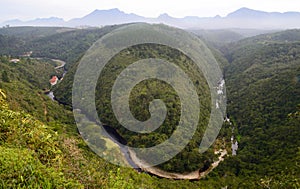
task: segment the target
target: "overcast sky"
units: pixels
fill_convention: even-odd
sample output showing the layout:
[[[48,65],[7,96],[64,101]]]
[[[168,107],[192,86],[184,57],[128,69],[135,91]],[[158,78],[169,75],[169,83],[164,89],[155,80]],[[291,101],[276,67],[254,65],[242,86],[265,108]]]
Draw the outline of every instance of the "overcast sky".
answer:
[[[166,13],[174,17],[194,16],[207,17],[212,17],[217,15],[224,16],[242,7],[245,7],[257,10],[261,10],[269,12],[278,12],[295,11],[300,12],[300,0],[0,0],[0,22],[7,20],[15,19],[28,20],[36,18],[44,18],[53,16],[62,18],[66,20],[77,17],[81,17],[91,12],[96,9],[106,9],[117,8],[127,13],[134,13],[142,16],[151,17],[156,17],[163,13]]]

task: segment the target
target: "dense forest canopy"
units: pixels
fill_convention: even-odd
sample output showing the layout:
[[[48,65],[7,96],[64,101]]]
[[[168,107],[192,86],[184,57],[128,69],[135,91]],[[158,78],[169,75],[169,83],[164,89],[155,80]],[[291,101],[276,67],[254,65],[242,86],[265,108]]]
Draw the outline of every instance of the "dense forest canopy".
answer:
[[[116,128],[129,144],[131,147],[150,147],[159,144],[171,136],[179,122],[181,109],[180,100],[174,89],[168,84],[159,80],[147,80],[140,83],[131,91],[130,102],[129,102],[131,111],[136,118],[141,121],[145,121],[150,118],[149,107],[149,103],[155,99],[159,99],[163,100],[167,108],[167,116],[162,125],[157,129],[149,134],[138,134],[128,130],[118,123],[114,115],[111,105],[111,92],[114,82],[121,71],[132,63],[145,58],[160,58],[173,63],[178,66],[188,74],[190,79],[196,87],[199,98],[201,111],[199,118],[198,129],[194,135],[194,140],[190,141],[189,145],[170,162],[167,162],[159,166],[165,170],[175,172],[188,172],[200,169],[207,169],[212,161],[214,152],[210,151],[204,154],[195,153],[199,147],[203,133],[208,123],[211,102],[208,85],[201,71],[188,57],[179,51],[162,45],[146,44],[131,47],[121,52],[117,55],[107,64],[98,80],[96,92],[96,104],[99,115],[102,122]]]
[[[87,49],[100,37],[119,26],[109,26],[102,28],[83,29],[22,27],[0,29],[0,158],[0,186],[4,188],[44,188],[194,188],[300,188],[300,182],[300,67],[300,30],[290,30],[266,34],[245,38],[231,31],[218,31],[210,35],[201,33],[223,70],[226,84],[228,101],[227,112],[230,122],[225,122],[214,147],[224,146],[229,151],[224,161],[203,179],[195,181],[176,180],[159,178],[145,173],[139,173],[132,169],[119,167],[106,162],[91,151],[78,134],[70,108],[73,79],[79,60]],[[98,82],[100,88],[105,90],[97,90],[97,105],[99,114],[104,115],[103,120],[117,129],[130,145],[153,145],[168,137],[179,113],[177,108],[178,98],[170,86],[158,81],[148,81],[136,86],[132,93],[131,104],[132,113],[139,119],[144,120],[149,116],[147,104],[154,97],[166,98],[167,104],[176,104],[170,108],[169,117],[160,129],[165,131],[165,136],[160,132],[147,136],[133,137],[132,133],[122,130],[111,114],[107,92],[113,81],[109,76],[116,74],[120,71],[114,64],[121,64],[125,67],[130,61],[148,57],[159,57],[159,52],[167,52],[168,56],[162,57],[184,67],[191,65],[187,70],[195,83],[205,83],[200,71],[193,68],[189,59],[184,55],[162,46],[155,47],[147,46],[137,46],[130,49],[130,54],[123,52],[114,58],[106,69],[108,73],[101,76]],[[202,155],[193,151],[198,145],[197,139],[173,160],[159,167],[163,169],[178,172],[192,171],[198,168],[205,170],[216,157],[212,150]],[[51,59],[65,60],[68,71],[63,80],[52,88],[48,80],[55,74],[59,74],[55,68],[56,64]],[[236,156],[231,155],[231,139],[232,135],[239,145]],[[53,101],[44,94],[45,89],[51,89],[59,102]],[[201,103],[205,111],[202,115],[206,124],[205,117],[209,110],[209,98]],[[118,152],[118,148],[105,138],[101,138],[100,142]],[[206,84],[199,86],[199,93],[205,94],[208,90]],[[83,117],[92,128],[96,127],[91,121]],[[16,58],[20,60],[16,63],[10,61]],[[202,126],[196,136],[201,136]],[[30,57],[23,54],[32,51]],[[139,52],[141,48],[145,50],[143,55]],[[218,42],[225,36],[227,40]],[[191,162],[181,161],[189,158]]]

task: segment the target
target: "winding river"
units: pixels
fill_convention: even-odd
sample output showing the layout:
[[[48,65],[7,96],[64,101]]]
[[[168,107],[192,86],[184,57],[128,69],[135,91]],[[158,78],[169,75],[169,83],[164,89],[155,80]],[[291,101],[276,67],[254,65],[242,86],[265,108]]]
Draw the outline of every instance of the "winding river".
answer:
[[[115,129],[110,126],[104,125],[103,128],[105,129],[109,136],[108,137],[119,146],[121,151],[128,162],[129,164],[139,172],[143,172],[160,177],[164,178],[177,179],[183,179],[196,180],[200,179],[204,177],[208,174],[215,168],[218,166],[221,161],[223,161],[227,153],[226,149],[221,149],[217,151],[215,151],[215,154],[219,154],[218,159],[219,160],[214,161],[208,169],[202,172],[199,171],[201,170],[196,170],[192,172],[186,173],[175,173],[164,171],[156,167],[152,167],[147,164],[148,163],[138,158],[134,152],[134,151],[130,150],[126,145],[127,142],[122,138]]]
[[[149,174],[159,176],[157,177],[176,179],[185,179],[196,180],[200,179],[204,177],[209,173],[216,167],[218,166],[220,162],[224,160],[224,158],[227,154],[227,153],[226,149],[216,151],[215,154],[219,154],[218,160],[212,163],[212,165],[205,171],[201,172],[198,170],[188,173],[183,174],[177,173],[167,172],[155,167],[151,167],[147,166],[147,162],[145,162],[137,157],[135,153],[126,146],[127,142],[123,139],[113,127],[107,125],[103,125],[104,130],[105,129],[108,134],[108,138],[112,141],[119,146],[120,150],[126,159],[130,166],[131,166],[136,170],[139,172],[144,172]],[[67,72],[65,68],[65,66],[66,62],[56,59],[52,59],[52,61],[59,62],[60,64],[61,65],[55,67],[55,69],[59,69],[63,68],[64,70],[63,77],[59,80],[61,81]],[[55,97],[52,90],[45,94],[54,101]]]
[[[141,168],[138,168],[138,166],[133,160],[131,157],[130,152],[127,146],[126,145],[127,143],[123,137],[121,137],[115,129],[109,126],[105,125],[103,125],[103,127],[108,134],[107,138],[108,137],[109,138],[119,146],[121,151],[129,164],[131,166],[139,172],[143,171],[142,170]]]

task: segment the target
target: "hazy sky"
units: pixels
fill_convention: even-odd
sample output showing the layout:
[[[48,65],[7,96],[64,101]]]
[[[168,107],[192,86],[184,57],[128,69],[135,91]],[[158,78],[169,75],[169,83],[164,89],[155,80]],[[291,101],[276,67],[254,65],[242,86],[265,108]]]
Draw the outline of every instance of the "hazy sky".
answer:
[[[271,12],[277,12],[296,11],[300,12],[300,0],[0,0],[0,22],[7,20],[16,19],[27,20],[39,17],[40,18],[55,16],[68,20],[75,17],[81,17],[91,12],[96,9],[105,9],[118,8],[127,13],[134,13],[142,16],[155,17],[162,13],[167,13],[173,17],[196,16],[214,16],[216,15],[225,16],[229,13],[234,11],[239,8],[244,7]]]

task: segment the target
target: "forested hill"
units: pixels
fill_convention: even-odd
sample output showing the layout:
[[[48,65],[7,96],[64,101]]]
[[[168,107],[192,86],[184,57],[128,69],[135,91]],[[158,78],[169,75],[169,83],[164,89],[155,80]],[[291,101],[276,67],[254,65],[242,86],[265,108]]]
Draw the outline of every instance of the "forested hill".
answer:
[[[292,187],[297,182],[299,186],[299,170],[297,160],[299,152],[300,142],[299,116],[298,115],[300,100],[300,43],[299,30],[288,30],[281,32],[261,35],[240,40],[236,42],[226,43],[219,47],[219,52],[223,52],[223,56],[227,59],[228,63],[224,62],[221,64],[224,68],[228,102],[227,112],[229,117],[235,126],[235,132],[239,133],[235,136],[239,143],[238,155],[225,160],[215,171],[214,179],[219,178],[230,179],[242,179],[238,183],[245,187],[257,187],[257,183],[270,181],[273,186],[278,186],[281,184]],[[67,101],[70,100],[70,91],[72,82],[69,74],[70,79],[64,81],[58,88],[60,98]],[[243,178],[247,180],[247,184],[242,182]],[[213,52],[218,52],[218,50],[212,48]],[[230,178],[225,178],[230,174]],[[207,38],[208,43],[211,39]],[[217,60],[222,60],[222,57]]]
[[[105,188],[109,189],[132,188],[172,188],[176,187],[185,188],[208,188],[212,188],[224,186],[225,182],[221,184],[215,181],[205,182],[191,182],[182,180],[178,181],[158,178],[145,173],[139,173],[133,169],[120,167],[111,164],[98,156],[90,150],[77,131],[72,112],[66,107],[51,99],[44,94],[44,89],[49,87],[49,78],[55,71],[55,66],[54,62],[48,59],[37,59],[21,58],[18,63],[10,62],[8,57],[4,56],[0,56],[0,170],[0,188]],[[119,147],[108,139],[98,138],[97,141],[101,142],[121,157],[121,153]],[[92,128],[98,126],[86,119],[86,123]]]
[[[3,46],[0,50],[0,54],[3,55],[21,56],[31,51],[31,57],[43,57],[50,58],[59,59],[63,60],[67,62],[66,68],[70,68],[73,64],[77,62],[84,53],[92,44],[102,36],[107,33],[120,26],[114,25],[116,26],[108,26],[101,28],[88,28],[84,29],[64,28],[38,27],[23,27],[1,28],[0,31],[0,44]]]
[[[4,27],[0,29],[0,34],[3,35],[12,36],[20,38],[26,41],[29,41],[41,38],[59,33],[61,33],[74,30],[77,30],[73,28],[59,27],[33,27],[26,26],[22,27]]]
[[[74,122],[69,118],[73,116],[69,112],[63,110],[65,109],[57,104],[59,103],[53,103],[49,97],[44,94],[45,90],[50,89],[50,85],[49,81],[52,75],[56,75],[60,74],[55,70],[56,63],[48,59],[36,59],[22,58],[18,63],[10,62],[10,58],[4,56],[0,56],[0,88],[6,92],[6,100],[9,105],[10,109],[17,111],[23,111],[29,113],[37,118],[42,121],[47,121],[51,122],[57,120],[61,122],[67,123]]]
[[[272,34],[262,35],[242,40],[227,47],[228,49],[225,55],[229,61],[229,65],[224,69],[228,98],[228,106],[227,113],[236,125],[239,133],[239,146],[238,155],[229,161],[225,161],[223,165],[219,169],[223,175],[233,173],[239,177],[247,177],[252,178],[264,176],[266,180],[272,180],[275,182],[280,179],[278,175],[283,175],[287,182],[290,178],[299,178],[300,174],[296,155],[300,149],[300,127],[299,114],[294,112],[299,111],[300,97],[300,30],[291,30]]]
[[[18,56],[23,55],[27,52],[32,51],[32,49],[29,49],[25,46],[32,41],[36,40],[59,33],[61,34],[67,31],[73,30],[75,30],[71,28],[51,27],[7,27],[9,28],[3,27],[5,28],[0,28],[0,46],[1,44],[0,53],[2,55],[7,55]]]
[[[54,88],[58,99],[67,103],[71,103],[71,94],[73,78],[80,58],[92,43],[106,33],[120,26],[110,26],[102,28],[79,29],[61,28],[36,28],[32,27],[0,29],[0,150],[0,188],[14,188],[18,187],[29,188],[300,188],[300,48],[300,30],[289,30],[270,34],[266,34],[242,39],[228,31],[205,38],[223,69],[226,84],[228,101],[227,112],[230,122],[224,123],[217,142],[224,141],[227,145],[228,154],[223,162],[203,179],[195,181],[175,180],[159,178],[145,173],[139,173],[132,169],[120,167],[108,163],[93,153],[83,141],[77,132],[72,113],[68,107],[53,101],[45,95],[43,89],[50,87],[48,82],[52,74],[56,72],[54,63],[50,58],[66,60],[69,70],[63,80]],[[232,135],[239,145],[236,156],[232,156],[229,147]],[[208,161],[201,163],[204,169],[216,158],[211,151],[205,157]],[[14,64],[10,60],[32,50],[31,57],[20,58],[20,62]],[[148,48],[145,56],[156,55],[161,49],[152,49],[148,47],[134,47],[138,48]],[[118,152],[118,148],[106,139],[102,139],[98,141]],[[188,61],[184,56],[167,49],[172,60],[178,56],[182,60]],[[223,38],[219,36],[229,36],[230,40],[226,43],[217,41]],[[170,164],[162,165],[173,170],[181,163],[174,165]],[[125,56],[129,59],[135,56],[136,49],[132,48],[131,55]],[[176,95],[171,91],[172,98],[176,106]],[[156,87],[157,92],[166,88],[161,83],[162,87]],[[133,108],[133,112],[138,117],[139,110]],[[143,90],[144,86],[137,86],[136,90]],[[135,142],[136,138],[129,138],[129,142]],[[32,57],[48,57],[45,59],[37,59]],[[93,122],[85,121],[93,128]],[[156,85],[145,83],[149,88]],[[111,82],[107,75],[104,81]],[[195,78],[202,77],[196,74],[192,74]],[[178,167],[180,171],[185,171],[183,167]],[[101,100],[96,103],[101,107]],[[138,99],[131,103],[139,103]],[[151,99],[146,96],[145,101]],[[204,85],[203,92],[207,91]],[[106,111],[101,108],[97,111]]]

